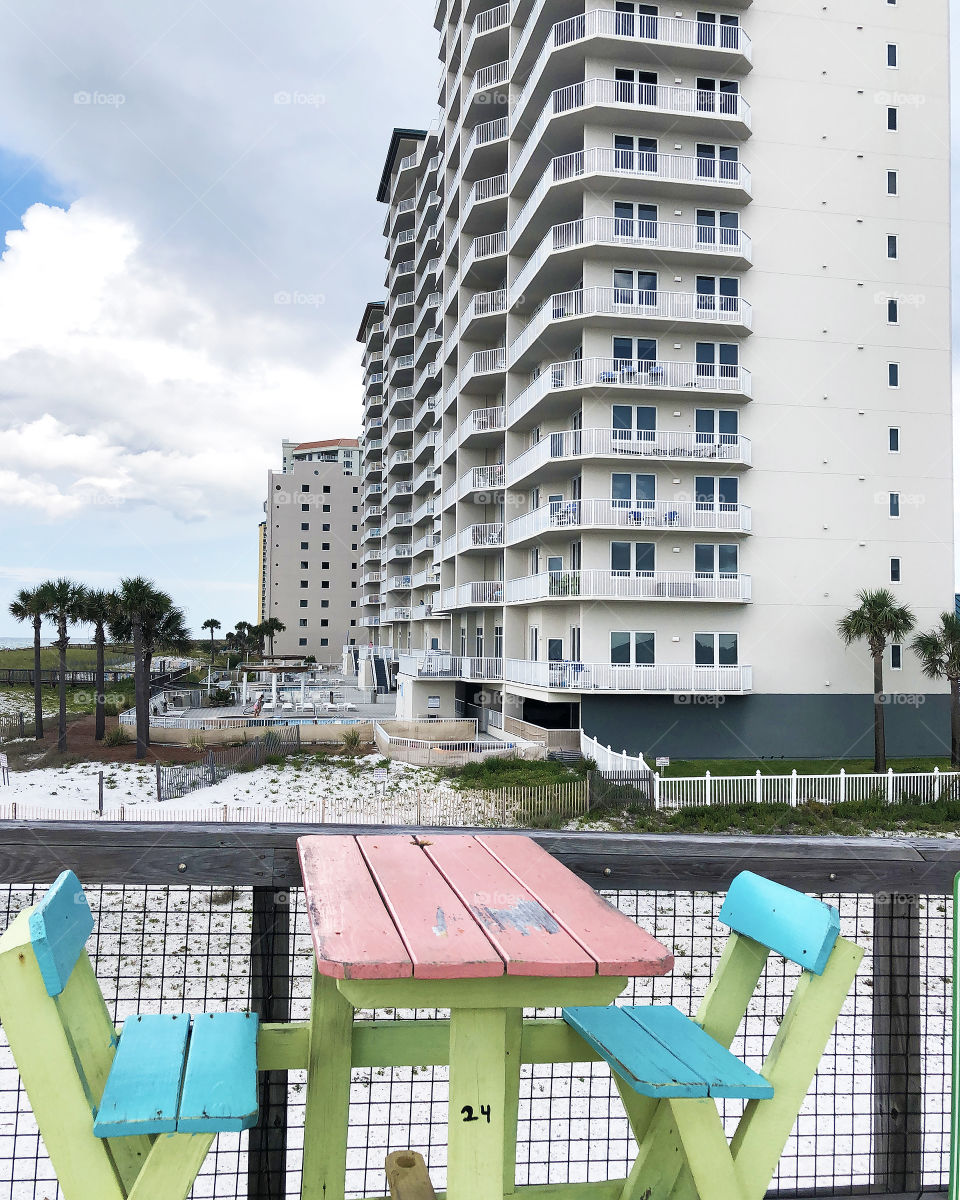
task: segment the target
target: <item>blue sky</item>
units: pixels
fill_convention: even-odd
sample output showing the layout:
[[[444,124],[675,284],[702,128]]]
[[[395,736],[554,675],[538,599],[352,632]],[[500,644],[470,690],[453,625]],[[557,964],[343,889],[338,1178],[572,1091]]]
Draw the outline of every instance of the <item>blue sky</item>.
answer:
[[[104,587],[125,575],[146,574],[175,595],[195,629],[209,615],[228,625],[256,616],[257,531],[268,469],[277,465],[281,439],[356,435],[360,420],[359,349],[354,339],[364,302],[381,295],[383,210],[374,197],[392,125],[427,125],[436,113],[437,45],[426,3],[345,6],[295,0],[274,7],[257,0],[179,0],[141,6],[118,0],[71,8],[60,0],[10,0],[0,48],[0,259],[0,637],[24,634],[6,614],[16,589],[62,573]]]

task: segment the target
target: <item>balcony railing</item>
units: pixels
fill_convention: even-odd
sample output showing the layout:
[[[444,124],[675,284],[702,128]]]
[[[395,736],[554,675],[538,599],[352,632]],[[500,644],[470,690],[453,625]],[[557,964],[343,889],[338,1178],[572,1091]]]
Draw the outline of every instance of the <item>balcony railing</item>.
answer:
[[[751,445],[749,439],[736,434],[714,434],[683,431],[644,431],[624,429],[585,429],[547,434],[535,445],[507,465],[506,480],[508,486],[513,486],[521,479],[550,461],[605,456],[628,456],[632,459],[639,457],[733,463],[749,466],[751,459]]]
[[[461,279],[465,277],[475,262],[507,254],[507,230],[502,230],[477,236],[473,241],[463,260],[460,270]]]
[[[557,529],[567,530],[584,528],[637,530],[646,528],[671,529],[676,531],[750,533],[752,528],[752,510],[746,505],[710,501],[666,500],[639,502],[599,499],[585,499],[553,502],[509,522],[506,528],[506,543],[514,544]]]
[[[592,387],[675,390],[692,389],[741,395],[748,398],[751,394],[751,373],[740,366],[690,363],[664,362],[657,360],[628,360],[595,358],[550,364],[541,373],[507,408],[507,426],[512,425],[530,410],[547,393],[556,390]]]
[[[548,599],[713,601],[746,602],[752,598],[751,579],[750,575],[673,571],[627,572],[597,570],[543,572],[507,581],[503,593],[507,603],[529,603]]]
[[[506,347],[496,347],[489,349],[475,352],[468,360],[460,374],[459,380],[461,388],[465,386],[468,381],[477,376],[503,371],[506,367]]]
[[[463,166],[475,149],[500,141],[505,141],[509,134],[508,121],[506,117],[500,117],[476,126],[473,131],[465,148],[459,175],[463,171]]]
[[[411,619],[411,609],[408,607],[394,607],[386,610],[386,618],[390,621],[407,621]]]
[[[739,665],[707,666],[678,664],[660,665],[630,665],[571,662],[537,662],[509,659],[504,661],[504,681],[553,690],[631,692],[677,694],[741,694],[752,690],[752,667]]]
[[[477,94],[490,88],[504,85],[509,81],[510,73],[510,63],[508,59],[500,62],[486,66],[477,71],[473,77],[465,99],[465,106],[468,106]]]
[[[462,477],[459,484],[459,494],[461,498],[472,492],[499,488],[503,488],[505,474],[503,464],[495,464],[473,468]]]
[[[474,658],[454,656],[440,651],[429,652],[405,653],[400,651],[398,673],[414,677],[435,679],[444,678],[457,678],[471,680],[487,680],[496,681],[503,678],[504,660],[496,658]]]
[[[486,316],[505,314],[507,310],[507,289],[501,288],[492,291],[475,294],[466,306],[460,319],[458,329],[461,335],[471,321]]]
[[[740,94],[668,85],[627,82],[614,79],[592,78],[554,90],[532,129],[514,167],[514,177],[519,176],[532,156],[543,142],[548,126],[554,118],[599,105],[627,111],[656,112],[673,117],[688,117],[726,124],[736,122],[748,130],[750,125],[750,107]],[[516,112],[521,111],[519,103]]]
[[[475,17],[463,56],[464,61],[468,60],[476,38],[488,33],[505,28],[510,25],[512,5],[507,2],[479,13]]]
[[[491,605],[498,606],[503,604],[505,584],[501,581],[477,581],[444,590],[442,597],[442,607],[446,610],[487,606]]]
[[[520,118],[541,76],[545,64],[555,50],[592,37],[606,37],[631,41],[641,41],[667,47],[687,47],[706,52],[713,49],[740,54],[749,59],[752,47],[749,36],[738,26],[717,25],[686,19],[633,14],[604,9],[598,9],[574,16],[555,24],[549,33],[543,48],[532,68],[515,106],[516,120]]]
[[[464,439],[472,435],[504,430],[506,409],[502,406],[473,410],[460,425],[460,440]]]
[[[547,327],[555,322],[578,317],[604,315],[633,319],[678,322],[684,321],[752,327],[752,305],[736,296],[722,296],[608,287],[593,287],[553,294],[536,310],[525,329],[509,348],[511,365]]]
[[[621,249],[647,249],[665,252],[738,258],[750,261],[752,240],[739,229],[704,225],[596,216],[576,220],[553,226],[521,270],[510,290],[510,303],[515,303],[547,260],[553,255],[591,246],[606,246]]]
[[[503,523],[483,523],[472,525],[461,531],[457,538],[457,546],[460,552],[503,547],[504,529]]]
[[[509,189],[509,178],[506,172],[498,175],[475,181],[470,188],[465,200],[459,223],[461,225],[465,222],[474,205],[490,200],[506,197]]]

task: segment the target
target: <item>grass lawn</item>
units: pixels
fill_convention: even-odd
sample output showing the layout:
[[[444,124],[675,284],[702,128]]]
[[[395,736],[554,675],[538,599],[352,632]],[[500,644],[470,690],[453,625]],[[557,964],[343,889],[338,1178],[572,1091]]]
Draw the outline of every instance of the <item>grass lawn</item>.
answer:
[[[0,669],[34,668],[34,652],[32,647],[0,650]],[[96,651],[70,645],[67,650],[67,661],[68,669],[94,669],[96,664]],[[106,668],[128,662],[132,654],[132,648],[107,646],[105,656]],[[54,647],[41,647],[41,663],[42,669],[58,668],[59,664],[59,651]]]
[[[32,721],[34,707],[34,693],[32,687],[18,686],[0,686],[0,717],[22,712]],[[134,680],[124,680],[116,683],[107,682],[105,690],[107,712],[113,715],[134,705]],[[67,688],[67,711],[71,716],[95,712],[95,692],[92,684],[84,687]],[[56,713],[59,707],[58,687],[45,685],[42,689],[42,700],[44,713]]]
[[[788,775],[795,769],[798,774],[838,774],[842,767],[847,773],[873,773],[873,763],[871,759],[820,760],[812,759],[789,760],[777,759],[672,760],[670,767],[660,770],[661,776],[667,778],[702,776],[708,771],[713,775],[754,775],[758,770],[765,775]],[[931,758],[888,758],[887,766],[897,772],[928,772],[937,767],[942,771],[950,769],[949,757]],[[654,757],[647,760],[654,769]]]

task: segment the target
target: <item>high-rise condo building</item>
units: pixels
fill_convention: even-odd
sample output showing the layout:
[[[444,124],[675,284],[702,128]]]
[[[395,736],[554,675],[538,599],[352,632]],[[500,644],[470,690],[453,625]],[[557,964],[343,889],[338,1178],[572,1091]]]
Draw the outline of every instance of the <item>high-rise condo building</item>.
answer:
[[[261,581],[260,621],[275,616],[286,628],[274,638],[273,649],[277,655],[313,655],[319,663],[339,663],[342,646],[356,641],[359,615],[360,501],[360,451],[357,439],[330,439],[301,443],[286,441],[282,444],[283,470],[268,472],[265,520],[261,526]]]
[[[429,130],[394,129],[381,179],[387,268],[383,301],[368,304],[360,330],[365,370],[361,624],[398,658],[398,711],[409,714],[476,703],[494,725],[506,714],[540,725],[581,727],[615,748],[685,756],[859,755],[871,749],[872,675],[867,647],[843,648],[835,625],[863,588],[888,587],[929,628],[954,597],[950,374],[948,48],[946,6],[851,0],[841,6],[735,0],[715,10],[590,0],[521,0],[488,8],[471,0],[438,0],[440,117]],[[945,687],[929,683],[906,643],[885,650],[891,753],[927,753],[943,746]]]

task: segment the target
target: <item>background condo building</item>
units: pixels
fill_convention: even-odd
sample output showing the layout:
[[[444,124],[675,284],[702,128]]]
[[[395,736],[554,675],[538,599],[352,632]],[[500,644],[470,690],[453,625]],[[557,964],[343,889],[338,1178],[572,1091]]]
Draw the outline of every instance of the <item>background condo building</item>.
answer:
[[[364,370],[362,617],[368,638],[398,660],[398,710],[408,715],[475,704],[494,727],[508,719],[583,729],[620,749],[688,755],[858,755],[871,745],[871,674],[865,649],[844,650],[835,627],[860,588],[888,586],[930,627],[954,597],[950,374],[947,6],[856,0],[830,10],[797,1],[734,0],[713,10],[591,0],[520,0],[490,8],[470,0],[438,0],[440,118],[429,130],[394,130],[377,197],[386,204],[386,296],[363,313]],[[944,689],[925,681],[907,645],[887,649],[887,690],[915,700],[891,706],[890,752],[938,750]]]
[[[360,450],[357,439],[334,439],[301,443],[282,442],[283,470],[268,473],[265,519],[260,528],[261,621],[272,616],[287,626],[274,640],[274,652],[279,655],[313,655],[319,663],[339,663],[342,645],[355,642],[359,609]]]

